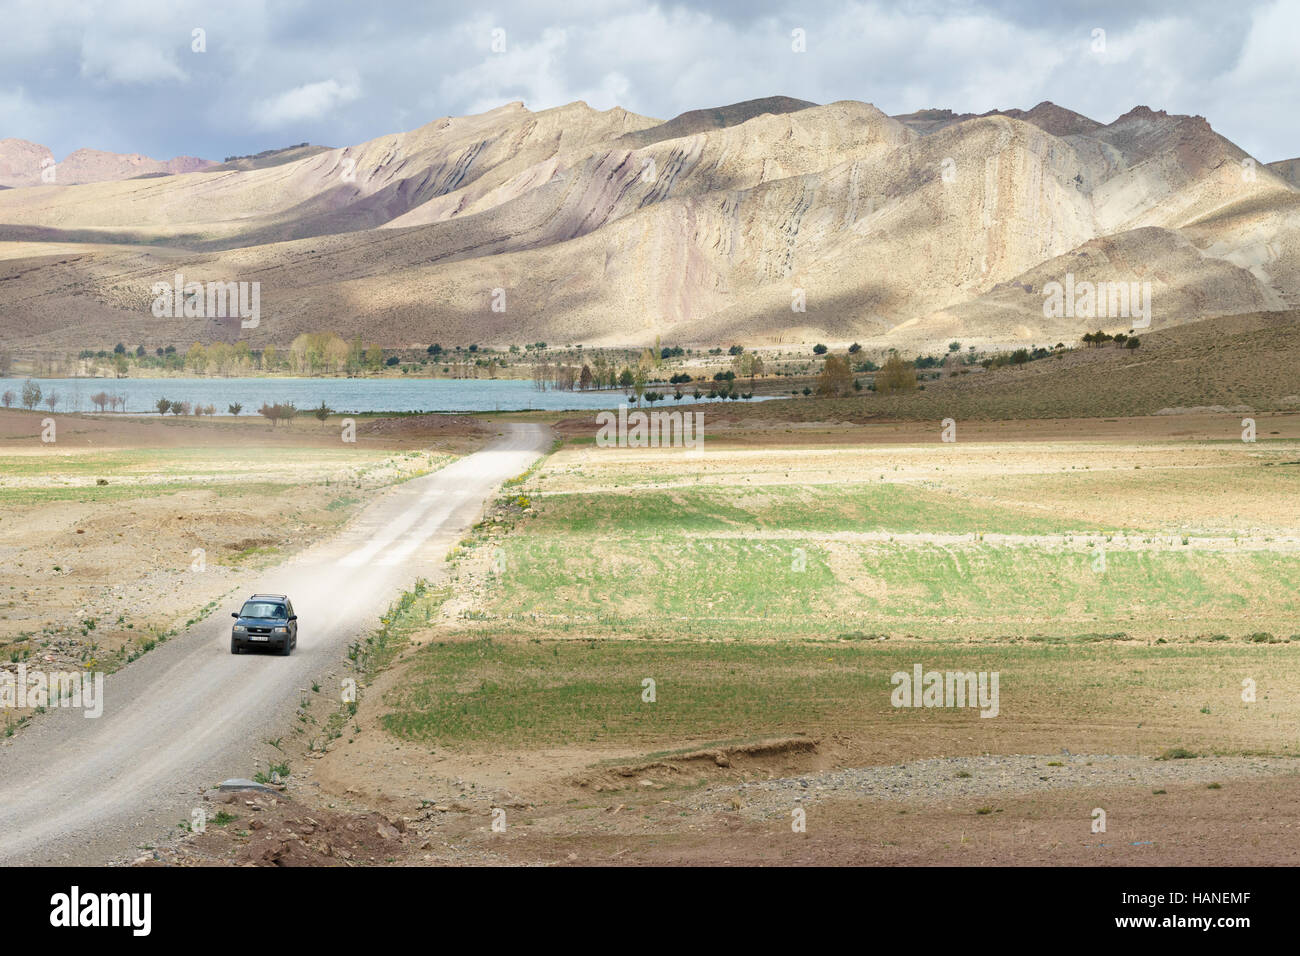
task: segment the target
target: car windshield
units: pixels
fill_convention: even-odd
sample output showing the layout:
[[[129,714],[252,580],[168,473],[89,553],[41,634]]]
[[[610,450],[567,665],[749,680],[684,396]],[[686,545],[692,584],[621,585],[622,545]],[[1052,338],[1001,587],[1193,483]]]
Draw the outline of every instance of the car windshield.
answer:
[[[281,604],[266,602],[256,602],[250,601],[245,604],[241,612],[241,617],[254,618],[277,618],[282,619],[287,617],[285,606]]]

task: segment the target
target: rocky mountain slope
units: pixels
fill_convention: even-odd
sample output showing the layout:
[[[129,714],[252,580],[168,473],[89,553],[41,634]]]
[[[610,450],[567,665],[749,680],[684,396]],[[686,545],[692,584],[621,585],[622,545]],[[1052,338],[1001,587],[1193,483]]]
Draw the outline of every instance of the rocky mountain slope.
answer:
[[[777,96],[660,120],[578,103],[534,113],[519,103],[338,149],[314,147],[262,162],[75,186],[14,188],[0,192],[0,344],[22,348],[81,348],[88,341],[178,345],[217,337],[283,344],[302,331],[328,329],[387,345],[549,342],[557,344],[864,342],[914,351],[962,343],[1003,346],[1074,341],[1087,329],[1161,328],[1209,317],[1300,306],[1300,200],[1291,165],[1256,163],[1199,118],[1137,108],[1105,125],[1050,103],[976,116],[933,110],[893,117],[855,100],[823,105]],[[262,322],[250,330],[229,317],[153,318],[151,285],[179,273],[189,282],[260,282]],[[1144,315],[1088,315],[1082,299],[1059,315],[1045,308],[1045,292],[1058,283],[1074,290],[1100,282],[1105,306],[1121,283],[1150,307]],[[26,169],[40,154],[29,149],[9,164]]]

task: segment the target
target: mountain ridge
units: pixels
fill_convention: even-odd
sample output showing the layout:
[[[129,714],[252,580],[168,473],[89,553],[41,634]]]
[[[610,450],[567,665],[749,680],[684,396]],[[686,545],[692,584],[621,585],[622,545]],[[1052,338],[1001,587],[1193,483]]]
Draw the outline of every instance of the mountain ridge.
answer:
[[[326,328],[396,346],[432,341],[501,344],[540,340],[593,344],[864,341],[908,349],[933,348],[950,338],[993,346],[1041,344],[1085,332],[1045,315],[1041,289],[1055,272],[1077,268],[1081,282],[1152,284],[1153,326],[1300,305],[1300,198],[1292,167],[1257,164],[1200,118],[1137,106],[1106,125],[1052,103],[975,115],[936,110],[891,116],[860,100],[819,104],[777,96],[685,113],[666,121],[577,102],[534,113],[517,100],[475,116],[441,118],[409,131],[240,168],[225,164],[159,177],[2,192],[0,213],[0,335],[6,343],[80,342],[87,324],[115,340],[188,345],[194,335],[245,336],[256,345]],[[150,315],[151,286],[179,271],[195,281],[260,281],[265,320],[252,331],[218,321],[191,328],[162,325]],[[1120,329],[1131,317],[1103,316],[1092,325]]]
[[[123,154],[89,148],[79,148],[57,163],[48,147],[20,139],[0,139],[0,185],[12,188],[46,185],[78,185],[127,179],[145,175],[174,175],[205,170],[218,165],[212,161],[184,155],[160,161],[138,153]]]

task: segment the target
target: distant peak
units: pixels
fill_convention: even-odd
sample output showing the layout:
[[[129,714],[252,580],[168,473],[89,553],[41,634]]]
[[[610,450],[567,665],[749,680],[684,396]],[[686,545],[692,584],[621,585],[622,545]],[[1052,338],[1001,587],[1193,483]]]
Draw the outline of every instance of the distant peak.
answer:
[[[672,119],[656,126],[626,134],[620,138],[620,142],[633,148],[640,148],[662,140],[733,127],[764,114],[779,115],[815,107],[815,103],[779,95],[748,100],[719,107],[697,109],[680,114]]]
[[[1205,117],[1201,115],[1171,114],[1164,110],[1152,110],[1144,105],[1139,105],[1118,118],[1110,125],[1115,126],[1129,122],[1154,122],[1164,120],[1171,120],[1185,124],[1192,124],[1207,130],[1211,129],[1210,125]]]
[[[522,100],[515,100],[485,111],[481,114],[476,115],[489,115],[508,112],[528,111]],[[458,117],[449,117],[453,119]]]
[[[1057,105],[1050,101],[1044,100],[1027,111],[1018,109],[996,110],[991,111],[983,116],[1000,115],[1030,123],[1053,135],[1062,136],[1084,133],[1100,128],[1101,124],[1084,115]]]
[[[1165,110],[1153,111],[1148,107],[1144,105],[1138,105],[1117,119],[1116,123],[1136,119],[1151,120],[1169,117]]]
[[[49,149],[41,144],[19,138],[0,138],[0,145],[10,145],[16,147],[24,147],[45,150]]]

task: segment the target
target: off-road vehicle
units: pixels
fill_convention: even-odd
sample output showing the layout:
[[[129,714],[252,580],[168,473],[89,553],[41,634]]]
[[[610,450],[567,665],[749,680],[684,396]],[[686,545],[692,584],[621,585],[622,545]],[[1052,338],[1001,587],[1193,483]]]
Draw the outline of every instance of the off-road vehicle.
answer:
[[[283,656],[290,656],[297,643],[298,619],[291,602],[285,594],[254,594],[245,602],[241,611],[231,613],[235,620],[231,636],[231,654],[239,654],[249,647],[275,648]]]

